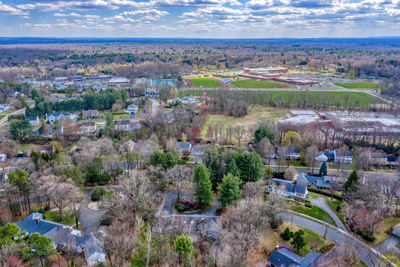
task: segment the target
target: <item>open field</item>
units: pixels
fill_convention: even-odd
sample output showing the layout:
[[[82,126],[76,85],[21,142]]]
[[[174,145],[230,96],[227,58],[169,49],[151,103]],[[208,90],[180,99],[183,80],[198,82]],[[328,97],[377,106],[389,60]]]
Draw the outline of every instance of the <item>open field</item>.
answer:
[[[247,128],[257,124],[258,120],[263,119],[272,119],[277,120],[285,117],[289,110],[290,109],[284,108],[279,108],[267,107],[256,105],[251,108],[246,116],[238,118],[230,116],[213,114],[207,116],[207,120],[203,126],[201,133],[202,137],[206,136],[208,128],[213,125],[232,126],[238,126],[236,125],[244,126]]]
[[[192,78],[188,80],[194,85],[192,86],[199,87],[205,87],[210,88],[217,87],[221,87],[222,85],[223,84],[219,83],[213,79],[211,78]]]
[[[230,87],[235,88],[269,88],[286,87],[287,85],[268,80],[261,80],[249,79],[245,79],[243,80],[238,80],[230,84]]]
[[[354,82],[342,83],[336,82],[335,85],[346,88],[347,89],[375,89],[377,85],[377,83],[369,82]]]
[[[241,99],[249,104],[255,104],[272,106],[306,108],[316,107],[331,108],[356,108],[367,109],[372,104],[381,104],[386,102],[371,95],[364,92],[320,91],[264,91],[226,90],[188,90],[179,92],[180,97],[189,95],[198,96],[208,95],[212,96],[218,92],[222,92],[226,98],[230,98]]]
[[[275,249],[276,245],[283,245],[289,247],[293,249],[292,245],[290,244],[291,240],[287,241],[283,240],[280,235],[285,229],[287,226],[291,232],[295,232],[299,230],[304,230],[304,235],[303,235],[306,245],[300,250],[298,254],[303,257],[307,255],[310,251],[318,251],[322,247],[333,242],[327,238],[325,239],[320,235],[310,230],[300,227],[289,222],[285,222],[276,230],[272,230],[265,234],[260,237],[260,246],[267,249],[267,250],[271,251]],[[295,250],[292,251],[296,252]]]

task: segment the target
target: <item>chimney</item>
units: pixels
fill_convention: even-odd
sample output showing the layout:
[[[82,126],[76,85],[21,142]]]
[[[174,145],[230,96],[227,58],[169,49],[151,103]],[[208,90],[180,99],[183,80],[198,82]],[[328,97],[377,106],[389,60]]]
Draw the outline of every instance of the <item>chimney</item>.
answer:
[[[39,224],[40,222],[40,218],[38,218],[40,217],[36,218],[36,223]]]

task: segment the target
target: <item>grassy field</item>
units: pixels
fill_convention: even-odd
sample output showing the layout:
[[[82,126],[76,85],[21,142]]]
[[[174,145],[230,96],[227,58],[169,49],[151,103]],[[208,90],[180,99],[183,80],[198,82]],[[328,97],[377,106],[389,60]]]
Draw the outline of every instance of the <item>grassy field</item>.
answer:
[[[247,115],[239,118],[230,116],[213,114],[207,116],[207,120],[203,126],[201,133],[202,137],[206,137],[207,133],[208,127],[213,125],[234,126],[240,125],[248,128],[252,126],[257,124],[257,121],[261,119],[272,119],[277,120],[285,117],[289,110],[290,109],[284,108],[280,108],[266,107],[257,105],[252,107]]]
[[[231,83],[230,86],[230,87],[235,88],[274,88],[287,86],[287,85],[268,80],[261,80],[249,79],[245,79],[243,80],[239,80]]]
[[[219,83],[218,82],[211,78],[193,78],[189,81],[194,85],[192,86],[199,87],[208,87],[206,88],[220,87],[223,85]]]
[[[4,118],[6,115],[0,115],[0,120]]]
[[[334,83],[335,85],[346,88],[347,89],[375,89],[377,85],[377,83],[367,82],[348,82],[346,83]]]
[[[297,253],[290,244],[291,240],[290,241],[286,241],[281,238],[280,234],[288,227],[290,231],[295,232],[299,230],[303,230],[304,234],[303,236],[306,244],[298,253],[300,256],[304,257],[309,253],[313,251],[318,251],[322,247],[333,242],[327,238],[325,239],[320,235],[308,229],[300,227],[296,225],[285,222],[275,231],[270,231],[266,233],[260,237],[260,246],[265,249],[269,251],[273,251],[277,245],[284,245],[293,249],[294,252]]]
[[[313,217],[319,220],[324,221],[332,225],[336,226],[336,224],[332,218],[323,210],[320,208],[316,206],[312,206],[311,208],[306,207],[301,204],[297,204],[293,209],[294,211]]]
[[[240,98],[250,104],[259,105],[265,105],[277,107],[288,107],[307,108],[318,107],[329,108],[333,107],[338,108],[369,108],[370,104],[377,104],[386,103],[386,102],[367,93],[362,92],[358,92],[308,91],[259,91],[231,90],[188,90],[179,92],[179,97],[191,95],[196,96],[203,96],[203,94],[211,96],[219,92],[223,92],[224,97],[236,99]]]
[[[130,115],[127,113],[113,113],[113,120],[125,120],[129,119]]]

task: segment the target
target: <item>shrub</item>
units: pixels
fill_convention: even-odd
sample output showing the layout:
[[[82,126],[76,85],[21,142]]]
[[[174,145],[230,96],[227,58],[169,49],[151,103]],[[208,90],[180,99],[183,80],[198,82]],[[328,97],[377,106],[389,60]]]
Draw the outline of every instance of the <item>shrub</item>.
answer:
[[[341,209],[341,205],[338,205],[336,208],[336,212],[340,212]]]
[[[358,230],[357,233],[358,234],[365,240],[371,242],[372,242],[376,239],[374,235],[366,232],[364,231]]]
[[[105,216],[101,218],[100,224],[106,226],[110,226],[112,223],[112,218],[107,216]]]
[[[270,225],[272,229],[277,229],[279,226],[275,219],[271,221]]]
[[[335,243],[331,243],[329,244],[328,244],[320,248],[318,251],[319,252],[323,254],[324,254],[330,251],[331,250],[335,247]]]
[[[284,171],[276,171],[273,173],[273,177],[276,178],[280,179],[284,179]]]
[[[309,208],[312,208],[312,204],[309,203],[305,203],[305,206]]]
[[[293,234],[289,229],[288,227],[283,231],[285,232],[281,233],[281,236],[283,240],[288,241],[290,240]]]
[[[105,189],[102,187],[96,187],[93,191],[91,195],[91,200],[93,201],[97,201],[101,200],[103,196],[107,193]]]

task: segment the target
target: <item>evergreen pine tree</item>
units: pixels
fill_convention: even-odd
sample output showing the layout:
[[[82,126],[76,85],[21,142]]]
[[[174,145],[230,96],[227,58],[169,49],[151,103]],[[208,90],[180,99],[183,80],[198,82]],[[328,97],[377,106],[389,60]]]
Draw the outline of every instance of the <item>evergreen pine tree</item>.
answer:
[[[328,170],[326,161],[324,161],[320,168],[319,173],[320,176],[326,176],[328,174]]]
[[[229,173],[223,177],[222,183],[218,186],[219,194],[220,195],[218,200],[220,201],[222,209],[229,205],[233,203],[235,201],[240,199],[241,197],[241,192],[240,185],[241,181],[240,178],[239,178],[235,176],[230,173]]]

